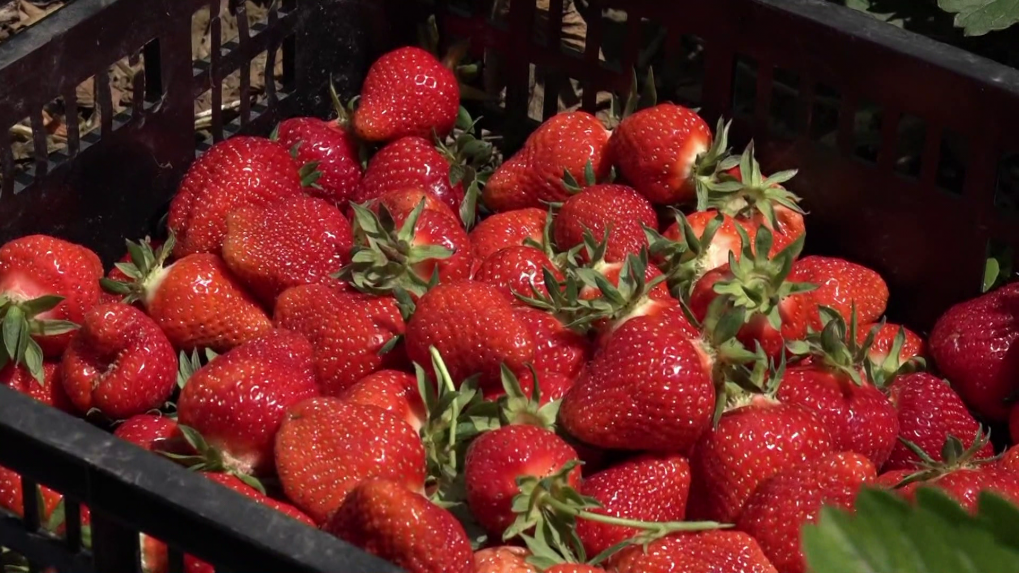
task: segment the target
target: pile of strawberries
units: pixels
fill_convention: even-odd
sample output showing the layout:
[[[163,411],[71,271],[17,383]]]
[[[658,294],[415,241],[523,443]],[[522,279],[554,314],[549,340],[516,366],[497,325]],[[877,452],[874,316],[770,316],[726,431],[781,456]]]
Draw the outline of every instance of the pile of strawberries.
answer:
[[[192,165],[169,209],[167,240],[128,242],[128,255],[108,273],[90,250],[50,236],[23,236],[0,247],[1,382],[61,410],[115,430],[115,434],[415,573],[618,572],[804,572],[799,531],[827,505],[850,509],[862,486],[889,488],[910,499],[919,486],[939,487],[970,509],[985,489],[1019,502],[1019,454],[996,455],[975,415],[990,424],[1007,423],[1019,378],[1019,358],[1009,347],[1019,334],[1019,286],[1010,285],[948,310],[927,339],[882,319],[890,292],[877,272],[843,259],[801,255],[806,231],[799,198],[783,186],[795,173],[763,174],[752,149],[731,154],[723,122],[713,129],[690,109],[667,103],[628,110],[613,132],[585,111],[559,114],[546,122],[506,161],[460,106],[456,76],[428,51],[401,47],[371,66],[358,101],[330,122],[308,117],[284,121],[270,138],[236,137],[217,144]],[[23,514],[20,480],[0,467],[0,507]],[[57,533],[62,526],[61,495],[42,488],[43,514]],[[144,539],[145,571],[167,570],[165,545]],[[188,572],[211,572],[212,566],[187,556]]]

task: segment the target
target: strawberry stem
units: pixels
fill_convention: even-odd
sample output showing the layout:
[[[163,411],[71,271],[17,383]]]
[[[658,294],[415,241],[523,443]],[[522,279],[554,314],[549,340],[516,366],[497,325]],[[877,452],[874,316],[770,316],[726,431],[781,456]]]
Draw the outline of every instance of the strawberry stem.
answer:
[[[705,531],[732,527],[732,525],[711,521],[690,521],[650,522],[607,515],[579,509],[566,502],[562,502],[549,494],[540,499],[542,503],[546,503],[555,510],[574,517],[606,524],[649,531],[665,535],[675,532]]]

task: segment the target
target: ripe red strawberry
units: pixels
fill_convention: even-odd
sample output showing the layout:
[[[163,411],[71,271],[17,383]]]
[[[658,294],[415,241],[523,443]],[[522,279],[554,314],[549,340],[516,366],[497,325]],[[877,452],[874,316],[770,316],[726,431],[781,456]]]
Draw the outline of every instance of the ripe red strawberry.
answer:
[[[10,469],[0,466],[0,509],[8,511],[20,518],[24,518],[24,510],[23,487],[20,475]],[[42,522],[46,521],[63,498],[62,495],[44,486],[39,486],[40,494],[42,500],[40,518]]]
[[[496,252],[507,247],[524,245],[525,240],[530,239],[540,244],[543,242],[544,232],[548,217],[548,210],[539,208],[525,208],[495,214],[483,220],[470,231],[469,238],[475,259],[483,261]]]
[[[0,354],[0,365],[12,361],[25,364],[36,379],[41,380],[43,375],[41,368],[43,357],[58,358],[69,343],[76,325],[81,323],[86,312],[99,303],[100,295],[98,280],[103,276],[102,264],[96,254],[85,247],[46,235],[30,235],[13,240],[0,247],[0,315],[5,325],[3,336],[5,351]],[[19,341],[23,332],[26,338],[24,342]]]
[[[194,453],[188,444],[187,444],[176,420],[160,414],[140,414],[126,420],[116,428],[114,435],[124,440],[150,451],[167,451],[184,455]]]
[[[392,298],[367,296],[359,293],[342,293],[323,285],[304,285],[287,290],[278,298],[275,313],[277,327],[302,333],[311,343],[314,349],[315,372],[322,395],[337,396],[364,377],[376,371],[399,364],[399,352],[392,351],[383,355],[378,354],[385,344],[403,332],[402,322],[378,307],[379,303],[393,304]]]
[[[450,208],[454,213],[458,212],[466,194],[461,181],[451,186],[450,175],[451,159],[444,156],[430,140],[417,136],[412,136],[394,140],[376,153],[372,158],[357,191],[354,202],[361,204],[390,192],[410,188],[425,191],[438,199]]]
[[[690,309],[700,322],[716,322],[721,312],[736,312],[742,315],[743,324],[736,337],[748,349],[760,344],[767,356],[774,359],[782,356],[786,341],[802,340],[807,334],[812,312],[816,313],[816,305],[809,293],[812,287],[809,283],[793,282],[787,275],[791,262],[798,256],[803,244],[802,237],[773,258],[761,253],[770,252],[771,234],[766,227],[759,230],[753,248],[744,231],[740,230],[744,245],[744,251],[735,267],[725,265],[709,272],[695,283],[689,302]]]
[[[642,454],[585,478],[580,490],[581,495],[592,497],[601,504],[602,508],[592,509],[591,512],[651,522],[684,521],[691,477],[689,464],[685,457],[673,453]],[[615,545],[639,534],[640,530],[581,519],[577,521],[576,531],[588,555],[593,557]]]
[[[876,470],[873,463],[863,456],[853,453],[837,453],[789,467],[762,483],[746,504],[737,522],[737,528],[753,536],[774,566],[784,573],[804,573],[806,569],[800,543],[800,530],[805,524],[814,522],[818,519],[822,505],[851,510],[861,487],[871,484],[876,478]]]
[[[620,282],[628,262],[606,262],[601,256],[599,247],[598,252],[592,255],[588,255],[589,259],[586,268],[596,272],[607,280],[610,285],[618,289],[622,287]],[[645,293],[648,298],[669,305],[676,303],[665,281],[659,281]],[[579,298],[583,300],[593,300],[599,298],[604,298],[605,293],[595,284],[589,284],[593,281],[587,280],[579,292]],[[641,264],[644,269],[643,278],[645,285],[657,280],[663,274],[656,266]]]
[[[24,365],[16,366],[10,362],[0,370],[0,384],[4,385],[47,405],[70,414],[77,415],[78,411],[68,397],[62,383],[60,376],[60,362],[43,362],[42,367],[43,378],[41,382],[34,377]]]
[[[548,257],[545,253],[538,249],[527,246],[515,246],[505,248],[492,254],[482,262],[475,272],[472,279],[495,286],[510,300],[519,305],[525,304],[517,299],[514,293],[529,297],[535,296],[532,289],[547,297],[548,293],[543,274],[546,269],[559,281],[565,280],[563,274]],[[552,288],[558,288],[557,284]]]
[[[884,313],[889,297],[888,287],[882,277],[876,272],[861,265],[837,258],[817,256],[807,256],[793,263],[790,280],[812,284],[818,288],[809,294],[816,305],[834,308],[847,322],[854,307],[860,324],[876,323]],[[811,326],[819,330],[823,325],[816,311],[812,315]]]
[[[464,472],[468,507],[481,525],[498,540],[515,519],[512,504],[514,497],[521,492],[516,481],[518,477],[529,476],[544,478],[560,471],[569,462],[578,460],[576,451],[553,432],[533,425],[510,425],[484,433],[471,443],[467,451]],[[576,489],[580,484],[580,468],[575,468],[568,475],[567,483]]]
[[[897,364],[889,365],[897,368],[915,357],[922,357],[926,352],[925,343],[916,333],[901,325],[889,323],[866,324],[857,331],[857,341],[862,344],[872,329],[876,326],[878,327],[868,353],[869,358],[874,364],[879,365],[883,364],[893,349],[896,337],[901,330],[904,338],[901,346],[898,350]]]
[[[520,320],[531,328],[535,342],[533,364],[542,383],[543,398],[552,389],[546,386],[548,375],[557,375],[567,378],[571,386],[572,380],[578,376],[589,359],[591,352],[590,343],[586,337],[568,328],[554,316],[539,309],[528,307],[520,307],[513,312]]]
[[[338,271],[350,261],[350,251],[353,246],[352,226],[337,208],[325,200],[306,196],[300,196],[286,202],[264,207],[247,206],[234,211],[227,217],[227,231],[223,244],[222,257],[233,274],[243,282],[267,307],[272,308],[278,295],[290,287],[321,282],[339,284],[329,275]]]
[[[435,505],[418,493],[407,489],[404,485],[383,479],[368,479],[356,486],[324,527],[326,531],[364,550],[388,561],[409,573],[475,573],[475,564],[471,546],[463,527],[450,512]]]
[[[739,262],[744,246],[735,218],[713,210],[695,212],[684,216],[681,212],[675,211],[675,221],[659,235],[649,234],[649,250],[653,260],[669,278],[669,284],[677,292],[687,292],[706,273],[729,263],[730,256]],[[751,242],[756,238],[756,229],[749,229],[744,225],[744,230]]]
[[[589,231],[597,240],[607,235],[604,259],[608,262],[624,261],[628,254],[636,254],[648,245],[643,226],[654,228],[657,224],[657,217],[651,204],[634,190],[624,185],[607,184],[589,187],[574,195],[564,202],[553,224],[554,237],[558,248],[564,251],[583,244],[585,231]]]
[[[1014,474],[1019,475],[1019,447],[1015,446],[1011,446],[1005,453],[999,462],[999,467]]]
[[[894,406],[875,383],[884,384],[884,379],[864,364],[868,359],[868,341],[857,343],[857,326],[854,320],[847,326],[839,314],[832,309],[826,308],[822,310],[826,323],[822,332],[810,334],[806,343],[796,345],[806,360],[785,370],[776,397],[782,402],[801,406],[815,413],[829,430],[836,450],[859,453],[867,457],[876,467],[881,467],[889,457],[899,434],[898,414]]]
[[[487,284],[471,281],[460,281],[435,287],[419,300],[414,314],[407,325],[405,344],[408,358],[419,364],[426,365],[432,363],[428,348],[433,346],[438,349],[454,381],[460,381],[479,373],[482,388],[498,389],[501,385],[500,370],[503,363],[515,373],[523,373],[527,363],[533,361],[535,349],[534,335],[531,329],[515,315],[513,305],[497,288]]]
[[[352,403],[377,407],[389,411],[408,422],[416,431],[420,431],[426,419],[425,407],[418,389],[415,376],[396,370],[381,370],[363,378],[341,394],[340,398]]]
[[[688,511],[690,517],[731,523],[738,517],[747,501],[762,482],[792,465],[821,457],[835,450],[833,442],[827,429],[814,413],[798,406],[781,403],[762,395],[756,395],[749,404],[725,412],[714,427],[705,432],[694,448],[690,461],[693,476]]]
[[[291,200],[302,194],[302,183],[298,165],[283,146],[264,138],[244,136],[236,136],[214,145],[191,166],[169,208],[168,227],[175,236],[176,244],[172,254],[178,258],[197,253],[219,253],[227,230],[227,215],[236,208],[248,205],[263,206],[274,202]]]
[[[590,184],[588,175],[593,175],[594,180],[601,181],[610,173],[611,165],[606,154],[610,133],[597,118],[587,112],[577,111],[554,115],[529,136],[522,149],[501,165],[487,181],[482,197],[486,207],[497,213],[529,208],[546,208],[548,203],[561,202],[567,199],[571,193],[563,179],[566,172],[575,181]]]
[[[133,262],[120,267],[134,282],[130,284],[103,279],[103,285],[106,289],[126,296],[124,302],[140,301],[176,349],[188,352],[200,348],[208,348],[220,353],[262,335],[273,327],[269,317],[253,297],[229,270],[226,264],[219,256],[212,254],[198,254],[186,256],[165,267],[164,263],[175,247],[173,236],[155,252],[145,240],[140,244],[128,242]]]
[[[1019,336],[1019,283],[1012,283],[974,299],[954,305],[937,320],[928,340],[931,354],[940,372],[953,382],[953,386],[970,408],[979,415],[993,422],[1003,422],[1007,420],[1010,404],[1005,402],[1019,389],[1019,353],[1009,350]]]
[[[320,174],[306,190],[308,194],[327,200],[337,207],[343,208],[354,196],[362,175],[359,147],[357,141],[340,120],[327,121],[312,117],[298,117],[285,120],[279,124],[276,133],[278,143],[287,149],[296,149],[296,159],[299,164],[305,166],[314,163],[314,170]]]
[[[474,573],[539,573],[538,569],[525,560],[530,556],[530,552],[524,548],[513,546],[498,546],[479,550],[474,553],[475,568]]]
[[[614,573],[623,573],[778,573],[777,569],[771,564],[754,538],[740,531],[721,530],[698,533],[674,534],[651,543],[647,547],[633,546],[625,549],[611,559]]]
[[[176,387],[177,357],[172,346],[155,321],[133,306],[120,303],[99,305],[86,314],[82,327],[76,334],[64,355],[61,364],[61,380],[67,395],[83,415],[94,409],[109,419],[122,420],[159,408],[169,399]]]
[[[423,491],[426,467],[424,447],[418,434],[398,416],[375,407],[349,403],[337,398],[319,397],[305,400],[290,408],[276,437],[275,456],[280,481],[287,497],[319,524],[325,523],[330,515],[341,505],[349,492],[363,480],[373,477],[388,478],[414,491]]]
[[[686,320],[667,313],[660,316],[635,316],[617,328],[565,396],[560,408],[559,423],[573,436],[586,443],[604,448],[629,450],[687,452],[710,424],[715,401],[715,388],[712,378],[712,361],[698,340],[692,339],[689,332],[679,326]]]
[[[359,105],[353,117],[353,126],[356,133],[362,140],[374,142],[391,141],[408,136],[432,137],[433,132],[442,138],[453,130],[459,110],[459,87],[454,73],[429,52],[416,47],[403,47],[385,54],[373,63],[369,69],[361,89]]]
[[[1015,503],[1019,501],[1019,475],[1002,466],[997,457],[984,457],[984,452],[989,444],[989,434],[979,433],[968,448],[955,436],[949,436],[939,451],[938,460],[915,444],[907,444],[920,460],[915,469],[897,484],[897,492],[908,500],[914,499],[917,489],[923,487],[934,487],[943,491],[972,513],[976,512],[980,492],[991,491]]]
[[[182,389],[178,403],[179,422],[199,432],[209,446],[218,452],[227,468],[243,474],[267,475],[272,473],[274,466],[273,454],[274,438],[289,407],[307,398],[318,395],[314,370],[312,345],[300,334],[284,330],[272,330],[264,336],[235,348],[217,358],[193,374]]]
[[[403,216],[408,215],[424,201],[424,211],[434,211],[446,216],[459,224],[463,223],[451,208],[433,194],[427,191],[416,188],[404,188],[385,193],[377,198],[369,200],[364,206],[379,216],[381,207],[385,207],[391,215],[399,214]],[[354,211],[352,207],[349,214],[354,215]]]
[[[980,428],[979,424],[968,411],[960,398],[946,381],[926,373],[915,373],[898,378],[889,388],[889,397],[898,410],[899,436],[915,444],[937,461],[941,461],[940,452],[948,436],[957,436],[969,447]],[[900,442],[896,442],[883,471],[902,469],[909,470],[914,469],[921,458]],[[980,458],[992,456],[994,451],[989,444],[976,455]]]
[[[721,150],[713,149],[713,138],[710,126],[692,110],[669,103],[663,103],[637,112],[623,119],[612,135],[607,149],[611,159],[620,172],[642,195],[655,204],[673,204],[686,202],[695,198],[698,177],[713,174]]]
[[[356,244],[351,255],[352,263],[343,269],[340,276],[362,291],[374,294],[390,294],[398,287],[416,296],[424,294],[436,279],[441,284],[469,278],[472,266],[472,257],[466,231],[453,219],[437,211],[424,209],[423,201],[410,213],[382,211],[377,216],[368,209],[354,205],[354,224]]]

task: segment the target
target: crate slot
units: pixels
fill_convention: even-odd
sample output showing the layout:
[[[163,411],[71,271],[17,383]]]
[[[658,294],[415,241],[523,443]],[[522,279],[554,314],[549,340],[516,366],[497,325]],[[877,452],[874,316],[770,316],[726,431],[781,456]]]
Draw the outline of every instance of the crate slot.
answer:
[[[673,34],[663,28],[664,40],[662,46],[656,46],[654,42],[647,48],[647,62],[655,72],[656,76],[661,82],[660,100],[668,100],[690,107],[698,107],[702,105],[703,91],[705,76],[705,41],[696,35],[686,34]]]
[[[739,53],[735,59],[733,69],[733,79],[732,110],[735,117],[749,118],[754,116],[756,107],[758,82],[758,62],[753,58]]]
[[[936,167],[935,182],[938,188],[955,195],[962,195],[966,178],[970,152],[968,140],[958,133],[949,129],[943,129],[939,142],[940,147]]]
[[[831,149],[836,148],[838,135],[840,110],[842,106],[842,95],[836,88],[820,83],[815,85],[811,109],[808,134],[811,140]]]
[[[284,62],[281,47],[273,51],[263,51],[247,64],[229,74],[215,87],[206,90],[196,98],[194,111],[195,129],[200,141],[209,140],[216,142],[237,133],[260,116],[276,106],[285,92],[284,85],[280,80],[283,74]]]
[[[928,123],[919,117],[909,114],[904,114],[898,119],[896,153],[893,170],[897,173],[912,179],[920,178],[929,132]]]
[[[884,111],[882,107],[870,100],[861,100],[854,111],[852,129],[853,153],[855,157],[868,163],[876,164],[882,147],[882,130]]]
[[[1013,215],[1019,212],[1019,150],[1012,150],[1004,153],[998,164],[997,175],[997,180],[994,197],[994,204],[997,209],[1006,211]]]
[[[800,75],[794,71],[782,68],[774,68],[772,85],[769,109],[769,130],[771,134],[786,138],[792,138],[800,133],[801,115],[801,106]]]

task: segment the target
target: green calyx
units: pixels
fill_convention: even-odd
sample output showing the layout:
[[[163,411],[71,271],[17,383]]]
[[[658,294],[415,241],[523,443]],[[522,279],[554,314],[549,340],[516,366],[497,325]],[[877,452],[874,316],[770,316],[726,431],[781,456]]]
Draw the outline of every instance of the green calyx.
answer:
[[[660,267],[665,275],[671,294],[680,299],[687,299],[691,293],[694,284],[704,273],[704,261],[714,238],[725,219],[721,212],[707,224],[702,235],[698,236],[681,211],[673,209],[674,215],[682,240],[675,241],[665,237],[655,229],[644,226],[645,235],[649,244],[649,253],[655,260],[662,261]]]
[[[184,425],[178,425],[179,431],[194,454],[180,454],[157,447],[156,452],[196,472],[220,472],[232,475],[264,495],[266,491],[265,487],[259,479],[234,466],[222,452],[208,443],[198,430]]]
[[[460,216],[465,229],[469,230],[474,226],[477,217],[478,201],[481,191],[498,164],[494,146],[491,141],[495,137],[479,135],[477,124],[482,118],[473,119],[465,108],[460,107],[453,134],[444,140],[434,134],[436,148],[450,164],[449,182],[452,187],[462,184],[465,191],[465,197],[460,207]]]
[[[431,346],[429,350],[436,381],[432,381],[420,365],[415,364],[418,387],[427,415],[425,423],[421,429],[421,436],[425,447],[427,464],[427,486],[431,492],[432,501],[447,509],[464,503],[466,499],[463,470],[467,446],[481,433],[500,427],[498,405],[484,400],[475,376],[464,381],[458,386],[454,383],[438,350]]]
[[[573,262],[577,253],[584,247],[578,246],[566,251],[557,251],[553,235],[555,212],[554,208],[546,211],[546,218],[542,230],[542,237],[541,242],[536,241],[532,238],[528,237],[523,242],[524,246],[531,247],[542,251],[555,266],[560,269],[569,267]]]
[[[527,561],[542,569],[561,563],[583,563],[597,565],[628,546],[637,545],[647,546],[654,541],[673,533],[714,530],[731,526],[715,522],[649,522],[613,516],[592,511],[603,507],[596,499],[582,495],[569,484],[568,477],[582,462],[572,460],[555,473],[547,477],[523,476],[516,478],[520,493],[513,499],[512,507],[517,516],[515,522],[503,533],[503,541],[521,538],[532,554]],[[578,518],[606,524],[637,529],[641,531],[638,535],[612,547],[598,555],[588,558],[576,531]]]
[[[420,245],[415,242],[416,225],[426,205],[423,198],[398,229],[392,216],[384,205],[379,204],[379,216],[361,205],[351,204],[354,215],[354,232],[357,243],[352,250],[351,263],[332,276],[347,281],[362,292],[378,295],[391,294],[398,288],[420,297],[438,282],[438,269],[429,277],[418,276],[413,266],[426,261],[450,258],[454,252],[439,245]]]
[[[610,116],[617,121],[621,121],[639,111],[655,106],[658,102],[657,91],[653,69],[649,68],[642,87],[639,81],[636,68],[632,68],[632,74],[627,93],[621,97],[617,94],[612,95]]]
[[[745,323],[757,315],[765,316],[770,326],[776,330],[781,328],[780,306],[783,300],[791,296],[815,290],[817,286],[806,283],[795,283],[786,280],[796,259],[803,249],[804,236],[800,235],[795,241],[772,258],[768,257],[774,240],[771,231],[762,224],[752,244],[744,229],[737,224],[736,229],[740,236],[742,244],[742,252],[738,261],[734,253],[729,253],[729,268],[732,278],[717,282],[712,289],[719,295],[712,304],[704,324],[711,329],[719,319],[719,311],[734,315]]]
[[[732,337],[714,345],[716,355],[712,374],[716,390],[716,400],[713,415],[713,427],[717,425],[724,413],[751,403],[757,396],[775,400],[787,366],[786,358],[783,353],[778,363],[768,357],[758,342],[753,353],[736,339],[733,332]]]
[[[213,350],[206,347],[204,351],[204,364],[203,357],[196,348],[189,356],[185,351],[180,351],[178,361],[177,383],[179,388],[183,388],[195,373],[220,355]]]
[[[961,469],[971,469],[997,462],[1004,454],[987,458],[976,458],[980,451],[990,443],[990,430],[985,431],[981,426],[977,432],[970,447],[966,447],[960,439],[952,435],[947,436],[941,452],[942,461],[936,461],[931,456],[915,443],[900,437],[898,440],[921,459],[917,464],[917,471],[909,475],[893,487],[898,489],[915,482],[924,482],[936,479],[940,477]]]
[[[540,405],[541,395],[537,373],[533,366],[528,365],[533,381],[531,398],[525,394],[517,376],[504,364],[501,367],[501,380],[505,394],[498,399],[499,414],[502,425],[532,425],[554,431],[556,423],[561,400],[555,400],[545,405]]]
[[[906,339],[905,329],[900,327],[893,340],[893,344],[885,358],[879,364],[869,359],[864,364],[868,377],[875,386],[882,389],[887,389],[898,377],[915,372],[926,370],[926,360],[920,356],[914,356],[905,361],[901,358]],[[883,318],[881,323],[874,327],[872,334],[876,334],[877,330],[884,324]]]
[[[710,183],[698,188],[698,211],[713,208],[731,216],[749,218],[756,211],[761,213],[772,229],[781,230],[775,211],[775,206],[779,205],[801,214],[805,213],[799,205],[800,198],[781,186],[797,175],[795,170],[782,171],[767,177],[762,176],[761,168],[754,155],[754,145],[752,141],[734,165],[731,161],[726,161],[723,169]],[[741,181],[724,172],[737,164],[739,168]]]
[[[593,263],[588,266],[572,269],[573,273],[578,277],[582,285],[600,291],[600,296],[590,299],[579,301],[584,319],[589,321],[606,320],[613,322],[624,320],[645,304],[652,301],[650,294],[657,286],[665,281],[667,277],[661,274],[648,282],[646,275],[649,264],[648,250],[642,248],[638,254],[628,254],[621,268],[617,285],[613,285],[597,268],[598,262]]]
[[[691,176],[693,180],[697,199],[697,211],[705,211],[711,206],[704,202],[708,198],[721,194],[733,193],[741,185],[731,177],[727,175],[726,171],[738,166],[738,159],[732,155],[729,143],[729,132],[732,124],[719,117],[715,130],[715,135],[709,148],[698,155],[694,163]]]
[[[47,295],[27,300],[20,300],[13,298],[7,293],[0,293],[0,337],[3,343],[3,349],[0,353],[0,370],[12,362],[16,366],[23,365],[40,385],[44,383],[43,352],[36,339],[40,337],[55,336],[71,332],[80,327],[75,323],[64,320],[37,318],[39,315],[51,311],[64,301],[64,297],[53,295]]]
[[[171,255],[175,245],[175,237],[171,230],[163,245],[154,250],[148,237],[137,243],[130,241],[126,241],[130,262],[126,263],[116,263],[115,267],[130,279],[130,283],[104,278],[100,280],[100,284],[106,291],[123,296],[122,302],[130,304],[139,301],[146,303],[146,296],[163,275],[164,265]]]

